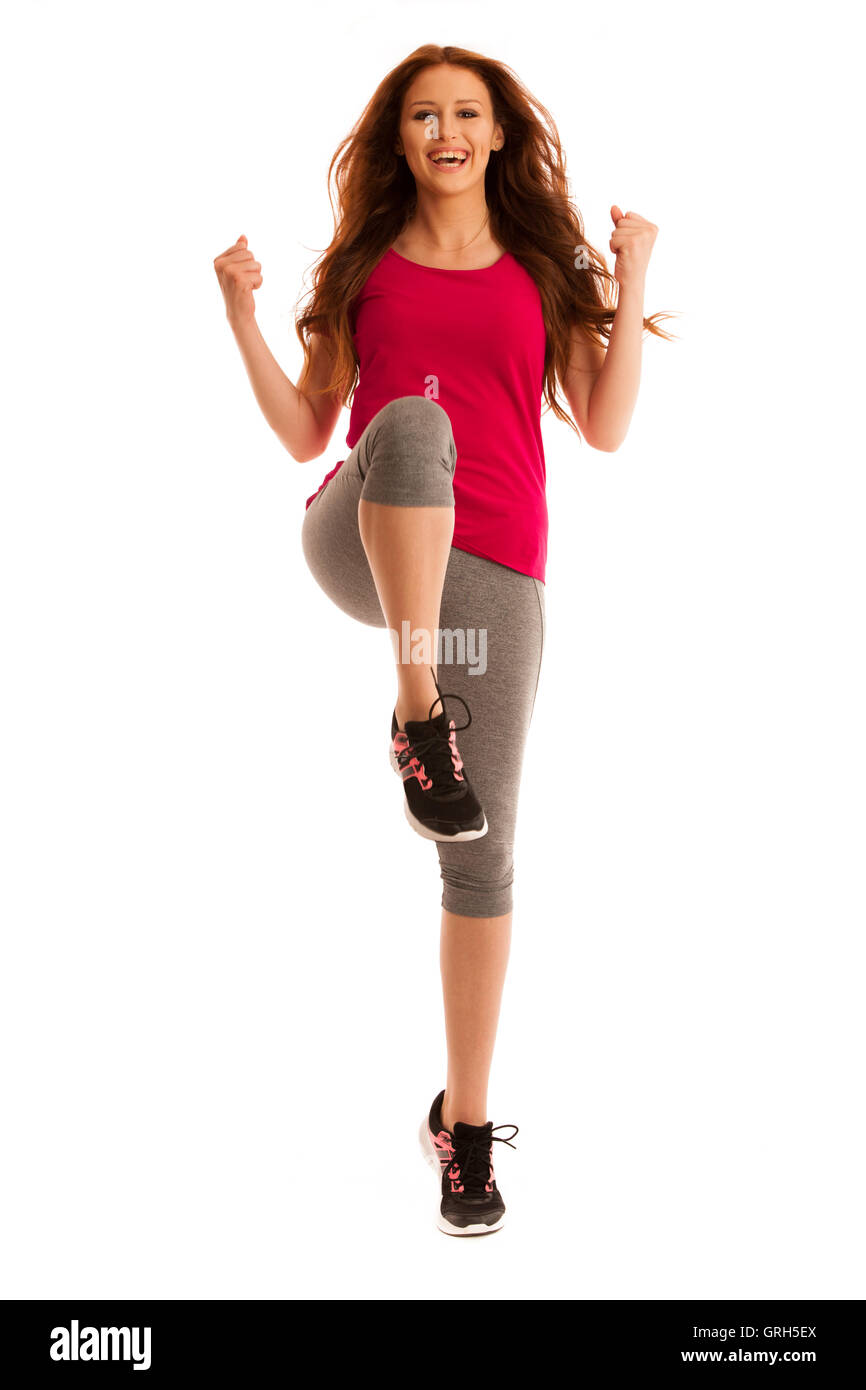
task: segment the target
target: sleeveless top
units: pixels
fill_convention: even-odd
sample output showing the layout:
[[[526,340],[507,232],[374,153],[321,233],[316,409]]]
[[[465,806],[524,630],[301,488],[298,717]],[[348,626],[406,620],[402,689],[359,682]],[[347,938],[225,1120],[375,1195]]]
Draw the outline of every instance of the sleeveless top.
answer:
[[[359,380],[354,392],[346,444],[351,450],[372,418],[391,400],[406,395],[428,396],[440,403],[450,418],[457,454],[453,485],[455,504],[454,547],[545,580],[548,531],[545,461],[540,427],[546,340],[539,287],[509,251],[487,268],[456,270],[429,267],[410,261],[389,248],[373,269],[350,307],[350,324],[359,361]],[[308,508],[346,460],[339,461],[305,503]]]

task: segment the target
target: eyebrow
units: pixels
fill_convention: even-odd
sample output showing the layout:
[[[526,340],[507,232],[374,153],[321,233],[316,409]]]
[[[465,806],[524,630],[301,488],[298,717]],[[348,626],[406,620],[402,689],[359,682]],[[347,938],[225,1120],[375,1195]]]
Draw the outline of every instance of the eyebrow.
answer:
[[[477,104],[481,104],[481,100],[477,98],[471,98],[467,99],[457,99],[456,104],[462,105],[472,101]],[[437,103],[430,101],[413,101],[410,105],[434,105]]]

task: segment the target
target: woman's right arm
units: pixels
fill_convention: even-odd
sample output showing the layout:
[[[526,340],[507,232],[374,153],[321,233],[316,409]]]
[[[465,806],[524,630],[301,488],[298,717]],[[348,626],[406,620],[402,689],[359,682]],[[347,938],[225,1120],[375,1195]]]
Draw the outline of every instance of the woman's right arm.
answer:
[[[320,456],[327,447],[343,405],[334,392],[309,397],[306,392],[326,386],[330,379],[331,359],[326,339],[320,334],[311,334],[309,371],[294,385],[282,370],[266,344],[256,321],[253,291],[262,285],[261,267],[248,249],[246,237],[242,235],[235,244],[214,260],[214,266],[226,305],[226,315],[242,356],[256,399],[268,423],[291,456],[298,462],[307,462]]]

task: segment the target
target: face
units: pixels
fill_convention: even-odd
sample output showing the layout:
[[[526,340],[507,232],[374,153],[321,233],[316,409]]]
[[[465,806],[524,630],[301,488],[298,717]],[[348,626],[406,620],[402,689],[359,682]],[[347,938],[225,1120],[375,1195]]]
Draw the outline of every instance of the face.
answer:
[[[462,192],[483,178],[491,147],[501,147],[503,140],[502,127],[494,123],[491,99],[484,82],[471,70],[439,64],[424,70],[416,76],[404,95],[397,151],[404,154],[418,185],[439,192],[451,189]],[[440,153],[445,150],[454,151],[455,158],[442,162]],[[433,153],[440,154],[439,162],[434,162]]]

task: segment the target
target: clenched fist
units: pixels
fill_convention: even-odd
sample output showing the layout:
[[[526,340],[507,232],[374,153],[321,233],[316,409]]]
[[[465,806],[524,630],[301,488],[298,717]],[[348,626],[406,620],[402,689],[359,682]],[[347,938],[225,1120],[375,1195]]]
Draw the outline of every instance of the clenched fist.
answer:
[[[656,224],[630,210],[624,214],[618,205],[611,205],[610,212],[615,228],[609,243],[611,251],[615,254],[615,277],[621,287],[634,285],[643,287],[649,260],[659,230]]]
[[[253,291],[262,285],[261,266],[248,248],[246,235],[241,235],[235,244],[214,259],[214,267],[225,302],[227,318],[233,326],[253,318],[255,314]]]

